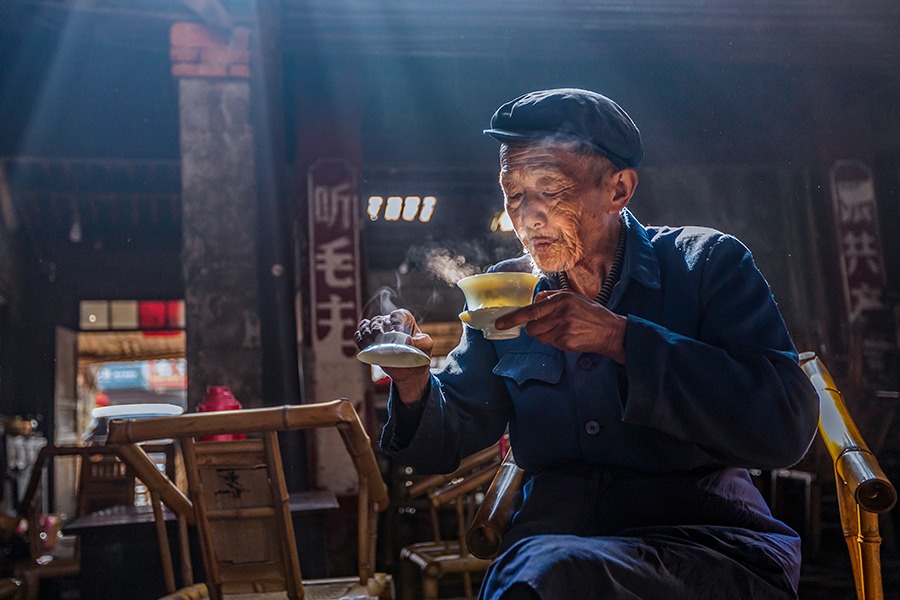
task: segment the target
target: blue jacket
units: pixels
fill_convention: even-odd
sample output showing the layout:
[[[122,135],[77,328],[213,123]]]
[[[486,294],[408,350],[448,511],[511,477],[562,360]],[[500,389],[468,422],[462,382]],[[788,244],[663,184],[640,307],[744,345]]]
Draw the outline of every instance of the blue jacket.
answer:
[[[775,468],[792,465],[804,455],[815,433],[819,401],[797,362],[797,354],[769,288],[746,247],[735,238],[704,227],[644,227],[625,210],[626,248],[622,274],[607,307],[627,317],[625,367],[598,354],[565,352],[539,342],[524,333],[514,340],[489,341],[477,330],[466,326],[459,346],[453,350],[442,372],[432,376],[420,423],[414,432],[397,430],[397,402],[389,398],[389,415],[380,444],[387,453],[423,472],[451,472],[464,457],[495,442],[508,426],[518,465],[530,471],[558,464],[585,463],[652,473],[668,473],[702,468],[735,467]],[[497,264],[492,270],[531,270],[532,264],[528,256]],[[537,290],[557,288],[554,280],[542,276]]]

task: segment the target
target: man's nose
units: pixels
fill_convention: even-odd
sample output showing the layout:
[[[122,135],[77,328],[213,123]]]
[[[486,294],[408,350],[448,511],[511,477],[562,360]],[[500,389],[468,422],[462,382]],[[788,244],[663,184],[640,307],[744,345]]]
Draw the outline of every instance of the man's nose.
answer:
[[[523,200],[522,213],[523,224],[529,228],[538,228],[544,226],[547,220],[546,210],[539,198],[527,197]]]

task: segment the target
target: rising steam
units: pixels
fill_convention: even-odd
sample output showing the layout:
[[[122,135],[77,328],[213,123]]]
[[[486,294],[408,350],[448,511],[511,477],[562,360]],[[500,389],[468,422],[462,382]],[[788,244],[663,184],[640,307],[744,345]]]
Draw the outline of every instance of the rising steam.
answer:
[[[426,251],[424,259],[424,265],[427,270],[449,285],[454,285],[460,279],[464,277],[476,274],[481,270],[476,267],[467,263],[465,256],[459,255],[455,255],[446,249],[438,248],[434,248]]]
[[[363,306],[363,314],[368,318],[377,315],[381,315],[388,314],[399,307],[395,302],[398,296],[394,289],[384,286],[377,290],[369,301]]]

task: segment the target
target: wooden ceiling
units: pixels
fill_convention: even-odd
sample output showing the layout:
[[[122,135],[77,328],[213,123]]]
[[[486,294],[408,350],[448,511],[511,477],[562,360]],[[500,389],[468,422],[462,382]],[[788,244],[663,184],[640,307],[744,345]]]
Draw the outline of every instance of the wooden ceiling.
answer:
[[[855,1],[849,0],[665,0],[559,1],[527,0],[484,2],[480,0],[388,0],[375,3],[361,0],[308,0],[304,2],[282,1],[284,38],[294,44],[313,39],[323,48],[407,54],[558,56],[603,52],[628,55],[655,47],[686,56],[702,54],[708,60],[755,60],[822,63],[860,61],[895,64],[900,52],[900,4],[894,0]]]
[[[701,55],[710,60],[758,60],[818,64],[858,64],[860,68],[895,65],[900,57],[900,3],[895,0],[603,0],[500,0],[489,2],[474,0],[261,0],[255,4],[240,0],[156,0],[150,3],[139,0],[8,0],[0,4],[0,31],[21,32],[23,24],[62,29],[76,15],[84,33],[103,43],[151,46],[176,20],[200,20],[213,26],[252,25],[259,19],[270,27],[280,27],[285,51],[451,56],[561,56],[601,52],[626,55],[657,48],[687,57]]]
[[[527,58],[650,57],[772,65],[788,64],[878,72],[896,79],[900,55],[900,3],[896,0],[736,0],[515,0],[260,0],[256,3],[234,0],[7,0],[0,2],[0,100],[36,93],[13,91],[11,87],[42,84],[15,71],[28,61],[27,53],[40,41],[77,35],[95,48],[139,50],[153,57],[153,71],[144,75],[149,82],[164,77],[168,69],[168,28],[177,20],[198,20],[215,27],[262,24],[262,42],[278,40],[285,54],[305,55],[451,57],[486,57],[488,66],[510,57]],[[0,179],[0,200],[11,198],[16,210],[4,205],[4,215],[16,217],[33,235],[66,238],[77,215],[86,239],[94,232],[120,232],[126,240],[139,223],[141,231],[178,232],[180,212],[176,114],[160,110],[143,130],[137,124],[130,138],[141,139],[148,129],[169,131],[169,141],[157,143],[153,151],[164,160],[37,158],[4,160],[5,179]],[[155,90],[154,105],[177,106],[173,87]],[[98,54],[86,55],[114,78],[123,68]],[[12,125],[0,129],[8,139],[23,134]],[[9,122],[27,119],[27,115],[0,115]],[[61,142],[79,138],[66,128]],[[28,111],[32,102],[9,102]],[[133,113],[143,117],[150,112],[140,105]],[[141,148],[129,148],[131,155],[140,156]],[[102,189],[92,189],[91,181],[102,182]],[[134,99],[111,99],[113,105]],[[62,129],[68,123],[49,121]]]

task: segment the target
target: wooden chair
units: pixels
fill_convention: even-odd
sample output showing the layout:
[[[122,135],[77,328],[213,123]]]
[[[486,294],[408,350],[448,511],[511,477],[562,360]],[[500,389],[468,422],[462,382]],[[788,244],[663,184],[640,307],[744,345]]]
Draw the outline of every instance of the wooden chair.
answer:
[[[135,420],[112,420],[107,441],[136,471],[149,489],[155,508],[161,503],[196,524],[205,565],[206,583],[171,592],[169,598],[253,598],[284,597],[341,598],[345,596],[386,599],[393,598],[393,581],[389,576],[375,571],[376,516],[387,507],[388,495],[368,437],[352,404],[344,399],[327,403],[183,415]],[[359,483],[358,514],[358,571],[350,577],[303,581],[277,436],[279,430],[337,428],[356,468]],[[137,443],[160,438],[179,439],[184,456],[190,499],[186,498],[170,479],[156,469],[150,470],[150,459]],[[197,441],[202,436],[245,432],[251,435],[244,441]],[[169,578],[172,570],[165,529],[159,527],[160,543]],[[182,541],[183,577],[190,577],[184,559],[188,554]],[[156,519],[161,520],[161,508]]]
[[[14,573],[24,584],[24,595],[29,600],[38,598],[41,580],[78,576],[80,570],[78,540],[74,539],[53,540],[49,545],[54,546],[51,552],[47,550],[47,540],[41,538],[41,528],[40,517],[43,512],[42,480],[49,462],[58,457],[76,457],[80,462],[79,474],[76,493],[76,516],[82,516],[91,511],[134,500],[134,477],[130,469],[118,460],[113,449],[101,446],[61,446],[47,445],[40,450],[36,458],[26,490],[18,509],[19,516],[27,521],[29,559],[14,566]]]
[[[888,512],[896,502],[897,495],[894,487],[884,474],[876,459],[860,434],[830,374],[815,353],[807,352],[800,355],[800,364],[818,392],[820,406],[819,433],[833,461],[839,504],[845,539],[848,547],[858,600],[883,600],[880,553],[881,538],[879,533],[878,514]],[[467,533],[470,552],[485,559],[495,557],[518,504],[523,475],[510,453],[495,477]]]
[[[432,534],[432,540],[410,544],[402,548],[400,556],[402,564],[415,566],[421,573],[422,593],[420,597],[408,592],[414,577],[405,576],[402,582],[407,591],[406,596],[420,598],[424,600],[436,600],[438,596],[439,580],[446,574],[462,574],[467,600],[473,598],[471,574],[484,572],[490,565],[491,560],[475,557],[469,551],[465,533],[477,506],[476,492],[483,491],[492,480],[500,464],[500,443],[463,459],[457,470],[449,474],[427,476],[413,482],[406,490],[410,498],[426,496],[428,500]],[[439,509],[452,502],[454,506],[455,518],[455,535],[450,539],[442,539]]]

